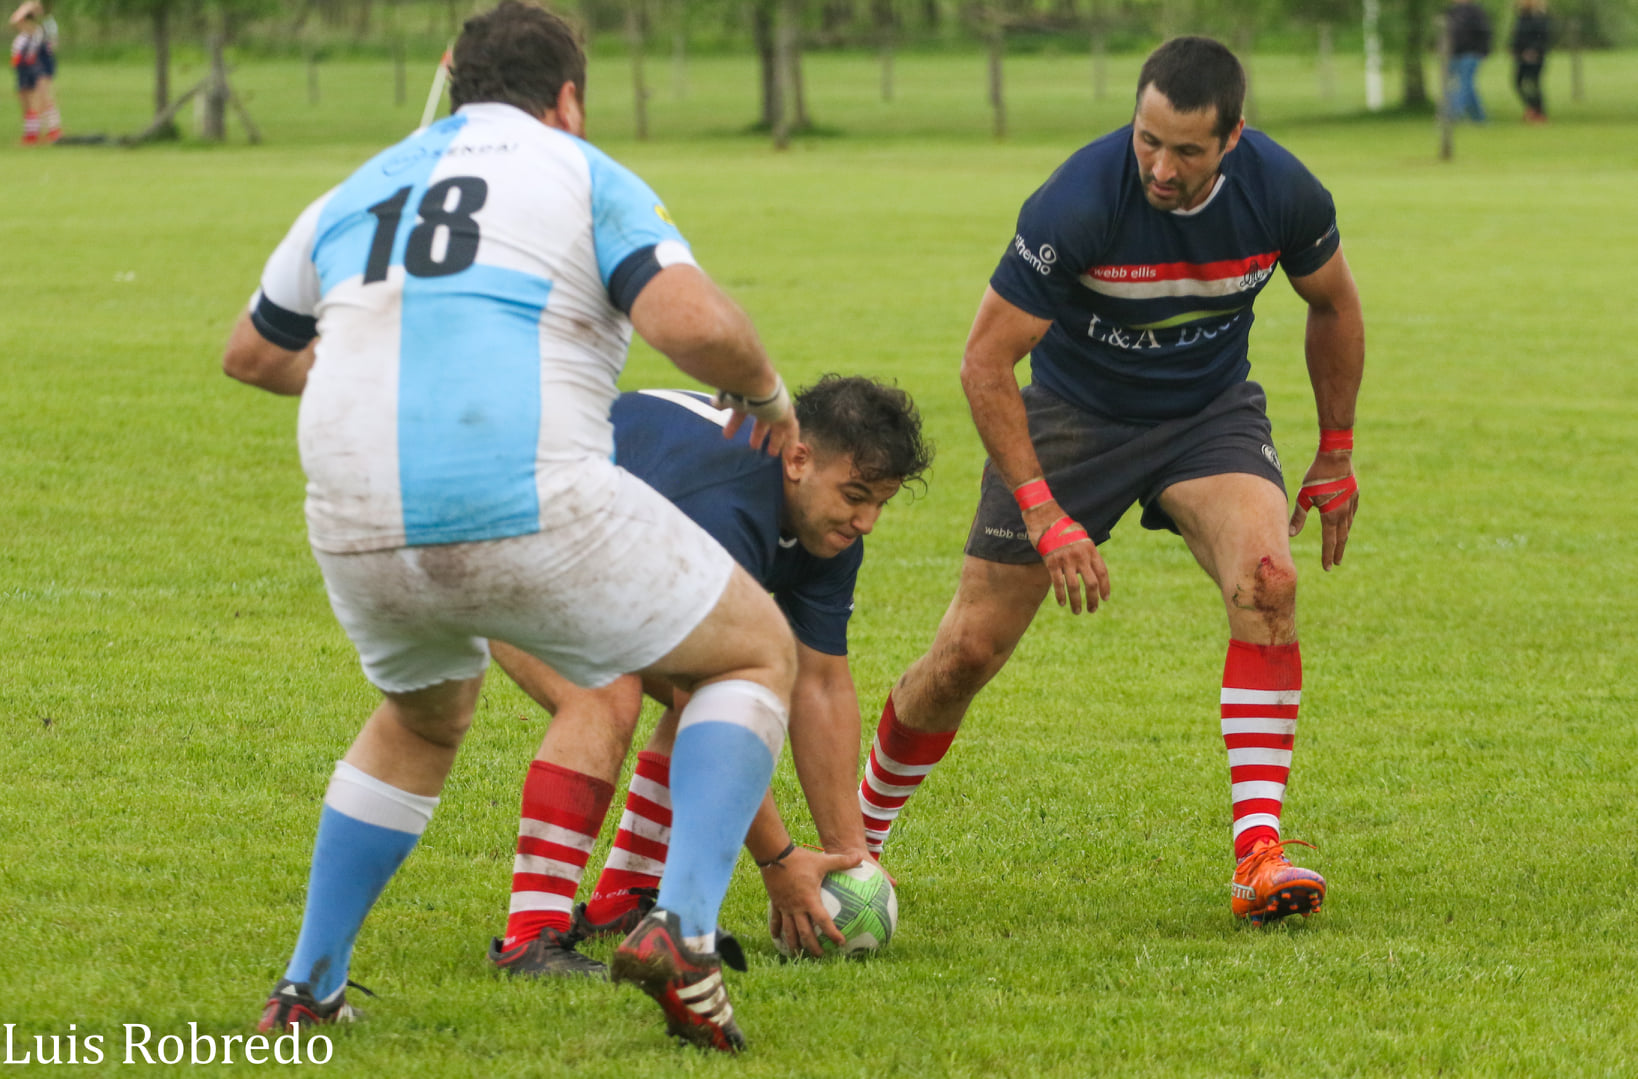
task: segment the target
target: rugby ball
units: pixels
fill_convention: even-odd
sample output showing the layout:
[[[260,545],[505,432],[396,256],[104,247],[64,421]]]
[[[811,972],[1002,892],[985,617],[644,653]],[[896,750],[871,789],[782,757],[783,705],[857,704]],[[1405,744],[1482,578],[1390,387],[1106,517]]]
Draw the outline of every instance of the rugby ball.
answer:
[[[887,946],[896,928],[898,909],[896,894],[892,884],[873,859],[867,858],[860,866],[827,874],[821,886],[821,900],[836,926],[847,940],[840,948],[826,936],[820,934],[820,942],[826,952],[861,958],[872,954]],[[794,953],[788,950],[782,940],[775,939],[776,948],[788,958],[807,954],[799,949]]]

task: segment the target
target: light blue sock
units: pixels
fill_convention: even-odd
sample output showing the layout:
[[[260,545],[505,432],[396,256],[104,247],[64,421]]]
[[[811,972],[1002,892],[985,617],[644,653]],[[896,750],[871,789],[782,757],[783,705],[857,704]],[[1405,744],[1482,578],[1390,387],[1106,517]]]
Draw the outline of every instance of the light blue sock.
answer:
[[[316,837],[302,928],[285,976],[289,980],[309,983],[312,994],[323,1003],[344,990],[355,938],[365,918],[386,885],[418,841],[438,800],[400,791],[343,762],[338,765],[327,792]]]
[[[769,784],[784,737],[786,709],[774,694],[753,682],[733,681],[711,684],[694,695],[681,717],[669,768],[672,803],[671,844],[656,906],[679,915],[681,932],[690,938],[714,933],[718,914],[741,846]]]

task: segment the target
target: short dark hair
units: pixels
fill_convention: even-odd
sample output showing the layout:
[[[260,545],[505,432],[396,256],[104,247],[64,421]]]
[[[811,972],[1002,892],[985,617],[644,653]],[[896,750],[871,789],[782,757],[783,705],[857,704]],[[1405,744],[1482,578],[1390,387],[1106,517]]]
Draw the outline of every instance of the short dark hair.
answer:
[[[1180,112],[1189,113],[1216,108],[1215,135],[1224,142],[1241,120],[1246,90],[1246,77],[1242,65],[1227,47],[1209,37],[1184,36],[1171,39],[1152,52],[1141,69],[1136,97],[1141,102],[1144,91],[1151,84]]]
[[[932,460],[934,448],[922,436],[920,416],[910,395],[900,388],[860,376],[843,376],[831,373],[799,391],[795,397],[795,410],[803,439],[818,455],[849,454],[860,476],[868,483],[891,478],[906,483],[920,483]]]
[[[511,104],[535,116],[555,107],[563,84],[574,83],[584,94],[586,75],[586,57],[578,35],[567,21],[535,4],[516,0],[504,0],[493,9],[467,20],[453,49],[449,92],[453,110],[470,103],[487,102]]]

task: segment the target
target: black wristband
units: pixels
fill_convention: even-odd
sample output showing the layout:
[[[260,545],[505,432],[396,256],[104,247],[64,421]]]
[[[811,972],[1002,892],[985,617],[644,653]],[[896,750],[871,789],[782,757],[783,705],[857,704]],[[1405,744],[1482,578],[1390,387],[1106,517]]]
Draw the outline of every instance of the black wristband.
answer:
[[[793,840],[777,855],[771,859],[764,861],[760,860],[756,860],[755,864],[760,868],[769,868],[777,865],[790,855],[796,850],[797,845]]]

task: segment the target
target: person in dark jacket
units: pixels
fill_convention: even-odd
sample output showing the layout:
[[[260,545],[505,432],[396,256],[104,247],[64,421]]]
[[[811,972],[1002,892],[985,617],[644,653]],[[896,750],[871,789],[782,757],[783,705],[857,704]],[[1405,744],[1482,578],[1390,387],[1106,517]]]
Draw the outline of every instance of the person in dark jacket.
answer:
[[[1547,13],[1545,0],[1519,0],[1509,46],[1514,59],[1514,86],[1525,107],[1525,121],[1532,123],[1544,123],[1546,119],[1541,83],[1541,76],[1552,33],[1551,21]]]
[[[1491,52],[1492,28],[1488,13],[1474,0],[1456,0],[1444,11],[1451,57],[1451,74],[1456,84],[1450,101],[1454,119],[1469,119],[1477,123],[1485,122],[1486,115],[1474,84],[1480,63]]]

